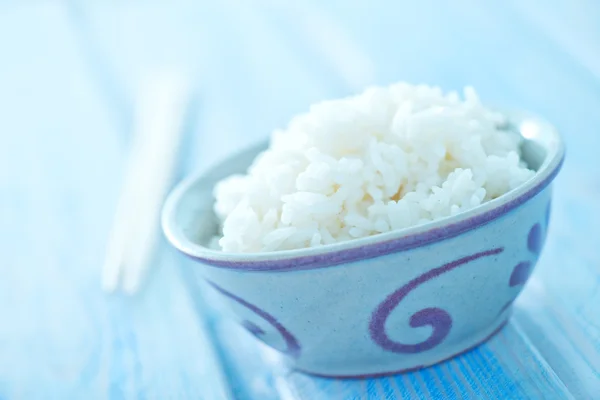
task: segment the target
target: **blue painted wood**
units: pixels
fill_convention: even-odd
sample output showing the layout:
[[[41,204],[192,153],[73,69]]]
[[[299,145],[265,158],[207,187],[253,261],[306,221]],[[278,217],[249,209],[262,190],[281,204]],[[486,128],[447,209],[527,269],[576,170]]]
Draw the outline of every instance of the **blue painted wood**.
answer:
[[[99,282],[105,244],[118,193],[126,148],[120,138],[119,125],[99,94],[76,46],[62,3],[38,3],[3,9],[0,15],[0,47],[2,51],[0,97],[1,120],[0,147],[0,252],[2,256],[0,287],[0,397],[8,399],[157,398],[226,398],[216,383],[221,373],[205,329],[198,319],[179,277],[172,272],[173,254],[165,253],[160,259],[145,291],[135,298],[111,297],[101,293]]]
[[[330,2],[237,1],[201,2],[183,0],[171,4],[152,2],[5,3],[0,8],[0,250],[4,258],[0,268],[0,398],[56,399],[98,398],[313,399],[514,398],[589,399],[600,393],[600,341],[598,228],[600,221],[600,169],[595,151],[600,147],[600,64],[596,48],[600,35],[597,23],[600,7],[594,1],[581,1],[575,8],[570,1],[485,3],[472,0],[444,4],[431,0],[407,3],[382,1]],[[152,66],[171,64],[190,70],[200,90],[197,113],[189,120],[190,137],[182,171],[203,167],[235,149],[261,138],[315,101],[356,91],[365,84],[404,80],[439,83],[447,89],[473,84],[486,102],[531,109],[549,117],[564,133],[568,147],[568,161],[556,184],[551,229],[539,267],[518,302],[512,321],[500,334],[478,349],[435,367],[395,377],[362,381],[340,381],[315,378],[290,371],[281,359],[223,317],[217,301],[207,289],[203,298],[189,297],[188,263],[165,248],[144,291],[137,297],[106,296],[99,291],[99,270],[128,150],[129,101],[138,75]]]

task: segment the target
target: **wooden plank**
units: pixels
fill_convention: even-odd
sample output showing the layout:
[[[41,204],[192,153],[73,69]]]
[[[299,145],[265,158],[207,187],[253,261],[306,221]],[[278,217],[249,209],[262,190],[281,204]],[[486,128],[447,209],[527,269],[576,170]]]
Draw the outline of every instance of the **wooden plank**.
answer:
[[[221,374],[212,345],[179,277],[172,269],[173,253],[164,253],[145,291],[137,298],[107,297],[100,290],[100,272],[106,240],[120,182],[123,161],[128,152],[117,122],[106,105],[77,49],[62,3],[40,3],[11,8],[0,13],[0,46],[2,50],[0,104],[2,111],[0,145],[0,251],[3,255],[0,285],[0,354],[0,397],[9,399],[148,398],[200,398],[217,399],[230,397],[217,383]]]
[[[435,2],[394,5],[379,1],[352,4],[305,2],[293,5],[260,3],[258,8],[233,0],[221,4],[182,2],[175,6],[95,4],[89,7],[90,36],[82,43],[74,39],[68,12],[59,5],[37,4],[7,8],[0,16],[0,48],[4,49],[0,72],[0,90],[1,125],[0,146],[0,250],[4,256],[0,286],[0,354],[0,398],[199,398],[220,398],[228,395],[206,383],[222,378],[215,357],[221,357],[235,398],[521,398],[591,398],[599,391],[600,316],[597,312],[599,262],[595,232],[600,220],[600,169],[593,170],[600,137],[594,133],[600,122],[596,58],[589,53],[591,38],[570,34],[554,13],[567,7],[546,8],[534,26],[527,8],[467,1],[445,5]],[[565,133],[570,154],[563,175],[557,180],[551,234],[533,281],[520,300],[512,323],[497,337],[475,351],[437,367],[397,377],[365,381],[324,380],[289,372],[274,355],[212,310],[208,329],[200,318],[207,314],[205,297],[189,297],[188,288],[170,266],[182,258],[166,253],[140,298],[106,298],[99,290],[99,270],[128,143],[118,98],[127,98],[139,70],[161,58],[157,48],[169,49],[165,58],[196,70],[203,88],[202,111],[195,122],[201,134],[191,138],[186,170],[205,164],[268,133],[318,99],[347,94],[363,82],[386,83],[401,79],[439,83],[447,89],[473,83],[487,102],[533,109],[551,118]],[[115,71],[116,91],[103,92],[93,65],[104,58]],[[374,68],[344,69],[357,55]],[[98,39],[98,57],[80,52]],[[323,44],[309,30],[311,18],[316,21]],[[333,43],[341,43],[347,50],[327,54]],[[591,16],[600,10],[588,2]],[[214,350],[211,337],[222,339]]]

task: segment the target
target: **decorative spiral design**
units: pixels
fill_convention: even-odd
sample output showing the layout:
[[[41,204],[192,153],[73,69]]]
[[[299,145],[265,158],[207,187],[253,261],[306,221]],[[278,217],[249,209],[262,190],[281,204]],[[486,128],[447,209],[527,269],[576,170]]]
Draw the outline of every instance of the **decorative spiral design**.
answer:
[[[549,201],[546,208],[545,216],[545,220],[546,230],[548,229],[550,220],[551,213],[552,203],[553,202]]]
[[[527,245],[528,250],[537,257],[540,254],[543,240],[542,235],[542,229],[540,224],[536,222],[532,227],[529,232],[528,236]]]
[[[287,329],[273,316],[265,311],[228,291],[222,288],[216,284],[210,281],[207,282],[219,292],[225,296],[233,300],[239,304],[245,307],[260,317],[276,329],[284,340],[286,345],[286,349],[280,351],[295,358],[299,357],[301,350],[299,342],[291,332]],[[242,322],[242,325],[255,336],[259,337],[265,334],[265,331],[252,322],[246,320]]]
[[[414,279],[388,296],[375,310],[372,315],[369,326],[370,335],[373,341],[385,350],[397,353],[411,354],[423,352],[432,349],[444,340],[452,328],[452,318],[448,312],[440,308],[426,308],[413,314],[410,319],[410,326],[414,328],[426,326],[431,326],[433,330],[432,334],[425,341],[415,344],[405,344],[392,340],[385,331],[385,324],[390,315],[403,299],[412,291],[421,285],[447,272],[481,258],[496,255],[504,251],[504,248],[495,248],[455,260],[440,267],[431,270]]]
[[[533,259],[533,261],[528,260],[519,262],[514,268],[509,279],[509,286],[513,287],[525,284],[529,278],[533,269],[535,260],[539,257],[544,239],[542,229],[540,224],[536,222],[529,231],[527,239],[527,248]]]

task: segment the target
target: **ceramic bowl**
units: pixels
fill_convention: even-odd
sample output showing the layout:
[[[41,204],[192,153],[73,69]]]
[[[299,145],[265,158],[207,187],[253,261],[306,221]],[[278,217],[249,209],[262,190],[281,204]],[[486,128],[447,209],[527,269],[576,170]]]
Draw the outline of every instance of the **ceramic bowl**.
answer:
[[[509,316],[511,305],[530,275],[544,244],[551,208],[551,183],[561,167],[565,150],[558,134],[547,122],[526,113],[513,112],[506,114],[525,140],[522,146],[523,158],[537,173],[531,180],[511,192],[467,212],[416,227],[317,248],[254,254],[232,254],[211,250],[203,246],[217,231],[217,221],[213,213],[213,187],[217,181],[233,173],[243,172],[266,143],[236,155],[200,175],[185,180],[170,194],[163,211],[163,227],[170,244],[197,262],[193,268],[196,279],[206,280],[229,307],[235,320],[266,344],[287,355],[297,369],[316,375],[336,377],[363,377],[396,373],[428,366],[452,357],[480,344],[500,329]]]

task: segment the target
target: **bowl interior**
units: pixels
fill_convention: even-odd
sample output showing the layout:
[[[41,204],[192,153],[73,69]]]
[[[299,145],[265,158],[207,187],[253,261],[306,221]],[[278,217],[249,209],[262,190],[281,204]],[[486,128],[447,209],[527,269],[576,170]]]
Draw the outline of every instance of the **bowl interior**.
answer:
[[[167,225],[169,229],[173,230],[178,233],[179,238],[194,245],[203,247],[207,246],[213,236],[219,233],[219,223],[213,209],[214,201],[213,188],[219,181],[233,174],[245,172],[256,156],[268,146],[268,142],[264,141],[259,144],[234,155],[215,167],[211,168],[202,176],[183,183],[177,190],[181,190],[177,198],[177,202],[171,210],[172,214],[163,220],[163,225]]]
[[[213,211],[213,188],[218,181],[232,174],[245,172],[258,153],[267,148],[268,140],[263,142],[232,156],[201,174],[187,179],[178,186],[168,198],[163,211],[163,228],[171,243],[187,254],[204,253],[224,253],[207,248],[209,241],[219,232],[218,221]],[[536,171],[536,175],[522,186],[532,186],[547,178],[560,166],[564,152],[562,141],[554,128],[543,120],[524,112],[507,112],[513,130],[524,138],[521,145],[522,157],[528,167]],[[380,237],[405,233],[409,234],[417,228],[421,231],[448,221],[466,217],[483,209],[493,208],[503,203],[509,194],[505,194],[474,209],[457,215],[430,222],[415,228],[407,228],[400,231],[390,232],[361,239],[354,240],[349,243],[358,245],[362,242],[373,241]],[[304,251],[309,249],[285,251],[285,253]],[[319,249],[327,248],[338,244],[319,247]],[[521,188],[517,188],[512,192],[518,192]]]

